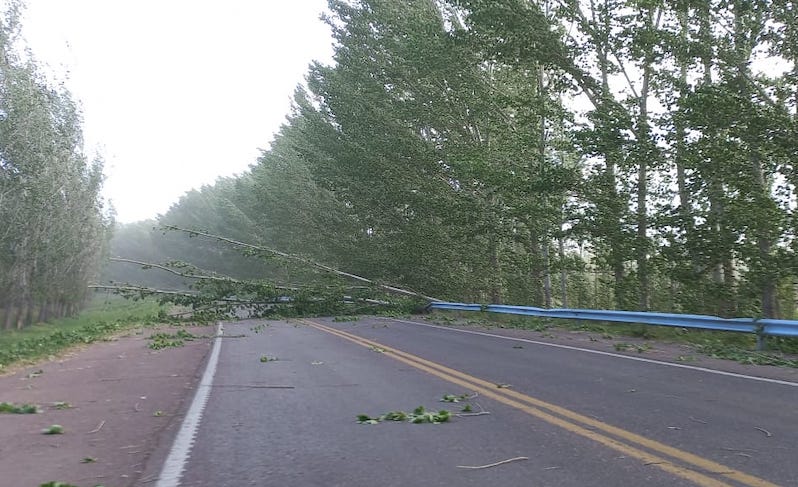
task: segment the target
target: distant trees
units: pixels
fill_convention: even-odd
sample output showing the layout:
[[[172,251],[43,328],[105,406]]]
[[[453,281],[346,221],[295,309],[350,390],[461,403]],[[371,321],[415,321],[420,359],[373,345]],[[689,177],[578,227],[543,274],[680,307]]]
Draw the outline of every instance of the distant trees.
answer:
[[[798,139],[798,5],[793,1],[649,2],[617,0],[331,0],[329,19],[337,46],[334,66],[311,65],[306,86],[297,90],[294,111],[272,145],[246,175],[202,189],[214,203],[189,195],[169,211],[166,221],[176,220],[257,241],[367,276],[445,298],[470,301],[676,311],[776,317],[794,315],[798,274],[796,227]]]
[[[109,238],[110,219],[103,207],[100,191],[103,177],[101,160],[89,161],[83,153],[80,112],[70,94],[62,87],[54,88],[47,83],[33,59],[21,56],[15,43],[19,28],[18,20],[19,6],[13,3],[0,21],[0,173],[0,324],[7,329],[74,313],[84,302],[88,294],[87,284],[96,275]]]

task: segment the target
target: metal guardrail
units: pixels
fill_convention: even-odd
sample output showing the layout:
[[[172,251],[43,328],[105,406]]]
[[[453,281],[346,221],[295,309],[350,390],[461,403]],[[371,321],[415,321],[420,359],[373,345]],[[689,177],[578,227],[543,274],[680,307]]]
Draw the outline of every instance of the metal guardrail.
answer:
[[[470,304],[449,302],[432,302],[428,308],[433,309],[464,311],[481,311],[497,313],[564,319],[648,324],[655,325],[749,333],[758,335],[758,348],[763,347],[762,338],[766,336],[798,337],[798,320],[759,319],[751,318],[721,318],[716,316],[649,312],[582,309],[552,309],[524,306]]]

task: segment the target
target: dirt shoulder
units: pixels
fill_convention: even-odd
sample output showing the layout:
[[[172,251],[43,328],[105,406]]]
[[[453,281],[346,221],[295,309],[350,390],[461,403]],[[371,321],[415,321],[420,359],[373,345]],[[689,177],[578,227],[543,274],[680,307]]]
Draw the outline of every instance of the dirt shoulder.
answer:
[[[57,481],[81,486],[127,487],[137,484],[152,454],[162,443],[171,441],[185,401],[190,400],[212,342],[205,338],[185,342],[184,346],[153,350],[148,347],[150,334],[170,329],[160,328],[136,332],[75,350],[61,357],[22,368],[0,377],[0,402],[38,404],[43,412],[36,414],[0,414],[0,469],[3,485],[19,487],[37,487],[43,483]],[[43,435],[42,430],[54,424],[62,425],[65,433],[58,435]],[[213,335],[213,327],[183,328],[196,335]],[[67,403],[71,406],[60,410],[55,403]]]

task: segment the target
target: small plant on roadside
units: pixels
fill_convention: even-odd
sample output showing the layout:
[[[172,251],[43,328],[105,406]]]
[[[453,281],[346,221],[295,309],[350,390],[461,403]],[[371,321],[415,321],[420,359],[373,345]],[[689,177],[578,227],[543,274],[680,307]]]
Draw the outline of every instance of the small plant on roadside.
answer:
[[[646,344],[641,345],[637,345],[635,346],[635,350],[639,353],[643,353],[652,349],[651,345],[646,343]]]
[[[62,410],[69,409],[73,408],[73,407],[70,403],[62,401],[58,401],[51,404],[53,409]]]
[[[335,316],[332,321],[335,322],[352,322],[357,321],[360,319],[356,316]]]
[[[72,484],[64,483],[55,481],[51,481],[46,483],[40,484],[40,487],[79,487]]]
[[[94,463],[98,460],[96,458],[92,457],[84,457],[80,462],[85,464],[88,463]]]
[[[62,434],[64,433],[64,429],[61,425],[55,424],[54,424],[42,430],[42,433],[46,435],[53,435]]]
[[[28,379],[32,379],[40,377],[44,372],[42,369],[38,369],[38,370],[28,373],[26,377]]]
[[[374,352],[379,353],[384,353],[385,351],[383,348],[375,346],[370,346],[369,349]]]
[[[461,408],[461,412],[468,413],[472,412],[473,410],[471,404],[466,404]]]
[[[260,362],[263,363],[264,363],[276,361],[279,359],[276,357],[271,357],[267,355],[262,355],[260,358]]]
[[[257,334],[262,332],[265,328],[265,324],[261,323],[262,324],[259,324],[250,328],[250,330]]]
[[[154,418],[155,417],[159,417],[164,416],[164,412],[160,410],[158,410],[153,413]]]
[[[632,346],[631,344],[624,342],[618,342],[620,343],[615,343],[613,346],[616,351],[625,351],[631,348]]]

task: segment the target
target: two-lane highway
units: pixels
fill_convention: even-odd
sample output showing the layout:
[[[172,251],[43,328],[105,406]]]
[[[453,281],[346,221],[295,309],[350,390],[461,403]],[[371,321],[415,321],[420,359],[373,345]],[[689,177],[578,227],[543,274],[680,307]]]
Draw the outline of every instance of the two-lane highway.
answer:
[[[349,486],[398,485],[597,486],[651,485],[751,486],[798,485],[798,469],[794,460],[798,447],[798,388],[794,384],[764,381],[557,347],[394,320],[363,319],[341,323],[319,319],[285,322],[249,322],[225,325],[225,335],[247,334],[246,338],[218,340],[218,361],[212,380],[205,381],[208,398],[193,443],[174,446],[186,450],[182,474],[160,479],[158,487],[244,485]],[[434,425],[384,422],[372,425],[357,424],[356,414],[376,416],[394,410],[410,411],[419,405],[458,412],[461,405],[439,402],[444,394],[477,393],[473,406],[491,412],[487,415],[454,417],[451,423]],[[461,466],[480,466],[518,457],[529,459],[481,469],[466,469]],[[260,362],[263,355],[277,360]]]

